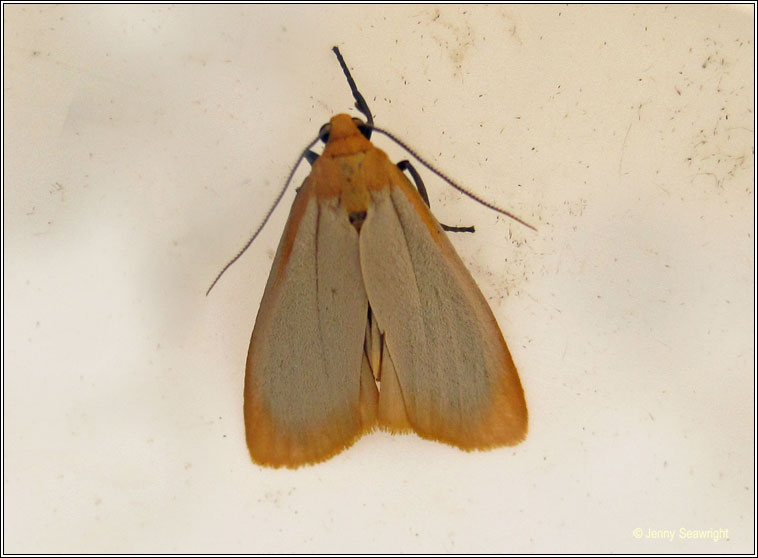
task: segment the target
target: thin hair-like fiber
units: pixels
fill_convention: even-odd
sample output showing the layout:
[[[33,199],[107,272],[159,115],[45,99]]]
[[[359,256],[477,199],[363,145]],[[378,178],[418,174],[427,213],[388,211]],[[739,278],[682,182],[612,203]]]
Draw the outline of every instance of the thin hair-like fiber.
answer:
[[[442,172],[438,170],[425,160],[401,140],[389,132],[376,126],[372,126],[373,130],[383,134],[391,139],[432,172],[460,192],[482,205],[492,210],[502,214],[535,231],[536,233],[537,229],[518,217],[507,211],[502,209],[472,193],[458,184]]]
[[[308,151],[319,141],[319,137],[315,137],[301,153],[296,163],[292,168],[283,187],[269,209],[260,225],[251,237],[243,247],[223,268],[218,274],[206,292],[206,297],[228,268],[232,266],[245,252],[260,233],[283,197],[297,169]]]

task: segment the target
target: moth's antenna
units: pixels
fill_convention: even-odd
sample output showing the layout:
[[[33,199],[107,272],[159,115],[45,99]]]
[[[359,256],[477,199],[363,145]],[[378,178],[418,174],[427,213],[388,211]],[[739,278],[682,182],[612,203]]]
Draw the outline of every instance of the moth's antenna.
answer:
[[[319,139],[318,137],[311,141],[308,145],[302,152],[294,166],[292,168],[283,187],[259,226],[255,232],[243,247],[223,268],[216,277],[206,292],[206,297],[228,268],[232,266],[244,253],[249,247],[262,230],[281,200],[302,160]]]
[[[338,47],[334,46],[332,50],[335,54],[347,80],[355,101],[355,106],[366,118],[368,127],[373,129],[373,119],[369,108],[364,98],[360,93],[340,52]]]
[[[318,156],[312,152],[310,150],[320,138],[318,136],[304,149],[290,172],[285,184],[261,223],[256,231],[239,252],[224,267],[216,277],[206,292],[207,296],[226,270],[230,267],[242,256],[262,230],[278,204],[281,200],[295,172],[304,157],[312,164]],[[367,127],[369,131],[373,128],[373,119],[369,108],[364,98],[360,93],[340,52],[338,47],[334,46],[332,50],[335,54],[347,80],[355,101],[355,107],[367,118]]]
[[[491,203],[484,200],[461,186],[427,162],[406,144],[391,133],[380,128],[373,126],[373,130],[383,134],[395,142],[428,169],[457,190],[475,201],[488,208],[504,215],[527,227],[537,232],[537,229],[523,220],[509,212],[498,207]]]

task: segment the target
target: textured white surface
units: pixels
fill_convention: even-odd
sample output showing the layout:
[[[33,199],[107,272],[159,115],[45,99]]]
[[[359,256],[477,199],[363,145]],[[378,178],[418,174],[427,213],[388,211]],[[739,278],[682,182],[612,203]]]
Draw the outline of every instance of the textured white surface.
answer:
[[[753,6],[571,6],[36,6],[4,5],[4,552],[752,552],[754,522],[753,445],[753,144]],[[522,376],[530,411],[530,436],[516,448],[473,454],[415,438],[374,434],[325,464],[295,471],[259,469],[248,460],[242,429],[242,382],[250,331],[292,195],[291,191],[253,248],[205,298],[208,283],[259,223],[298,153],[330,115],[352,107],[351,96],[329,47],[339,44],[380,125],[393,131],[474,191],[537,225],[538,235],[479,206],[425,174],[436,216],[448,224],[476,224],[478,233],[452,239],[493,307]],[[681,538],[681,530],[727,529],[720,541]],[[673,541],[649,538],[648,529],[675,529]]]

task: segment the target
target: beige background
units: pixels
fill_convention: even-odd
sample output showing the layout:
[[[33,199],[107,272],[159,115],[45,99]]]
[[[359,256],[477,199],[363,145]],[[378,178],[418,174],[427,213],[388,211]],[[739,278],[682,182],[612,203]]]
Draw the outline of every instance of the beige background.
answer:
[[[5,552],[752,552],[754,524],[753,246],[754,242],[753,7],[701,6],[377,6],[5,6],[4,11],[4,536]],[[444,223],[476,225],[479,233],[452,239],[490,302],[518,364],[530,409],[530,435],[516,448],[471,454],[416,438],[374,434],[322,465],[294,471],[262,469],[250,464],[243,438],[241,395],[247,345],[270,264],[294,191],[290,191],[258,241],[206,299],[205,288],[260,222],[301,149],[332,114],[352,109],[352,98],[329,47],[339,44],[379,124],[393,131],[473,191],[525,218],[540,229],[536,234],[471,202],[426,173],[434,211]],[[723,529],[719,541],[681,538],[681,530]],[[648,530],[675,529],[673,541],[650,539]],[[375,141],[396,160],[404,156],[380,136]]]

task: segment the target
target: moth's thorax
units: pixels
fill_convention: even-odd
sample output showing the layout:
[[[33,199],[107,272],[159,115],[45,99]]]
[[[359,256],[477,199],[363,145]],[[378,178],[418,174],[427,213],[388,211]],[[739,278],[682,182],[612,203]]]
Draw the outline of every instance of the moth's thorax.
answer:
[[[361,134],[354,122],[348,115],[341,114],[332,118],[328,141],[321,156],[315,161],[309,178],[315,188],[317,197],[322,198],[338,197],[341,205],[348,214],[366,211],[370,202],[370,191],[387,187],[398,171],[384,152],[377,148]]]

